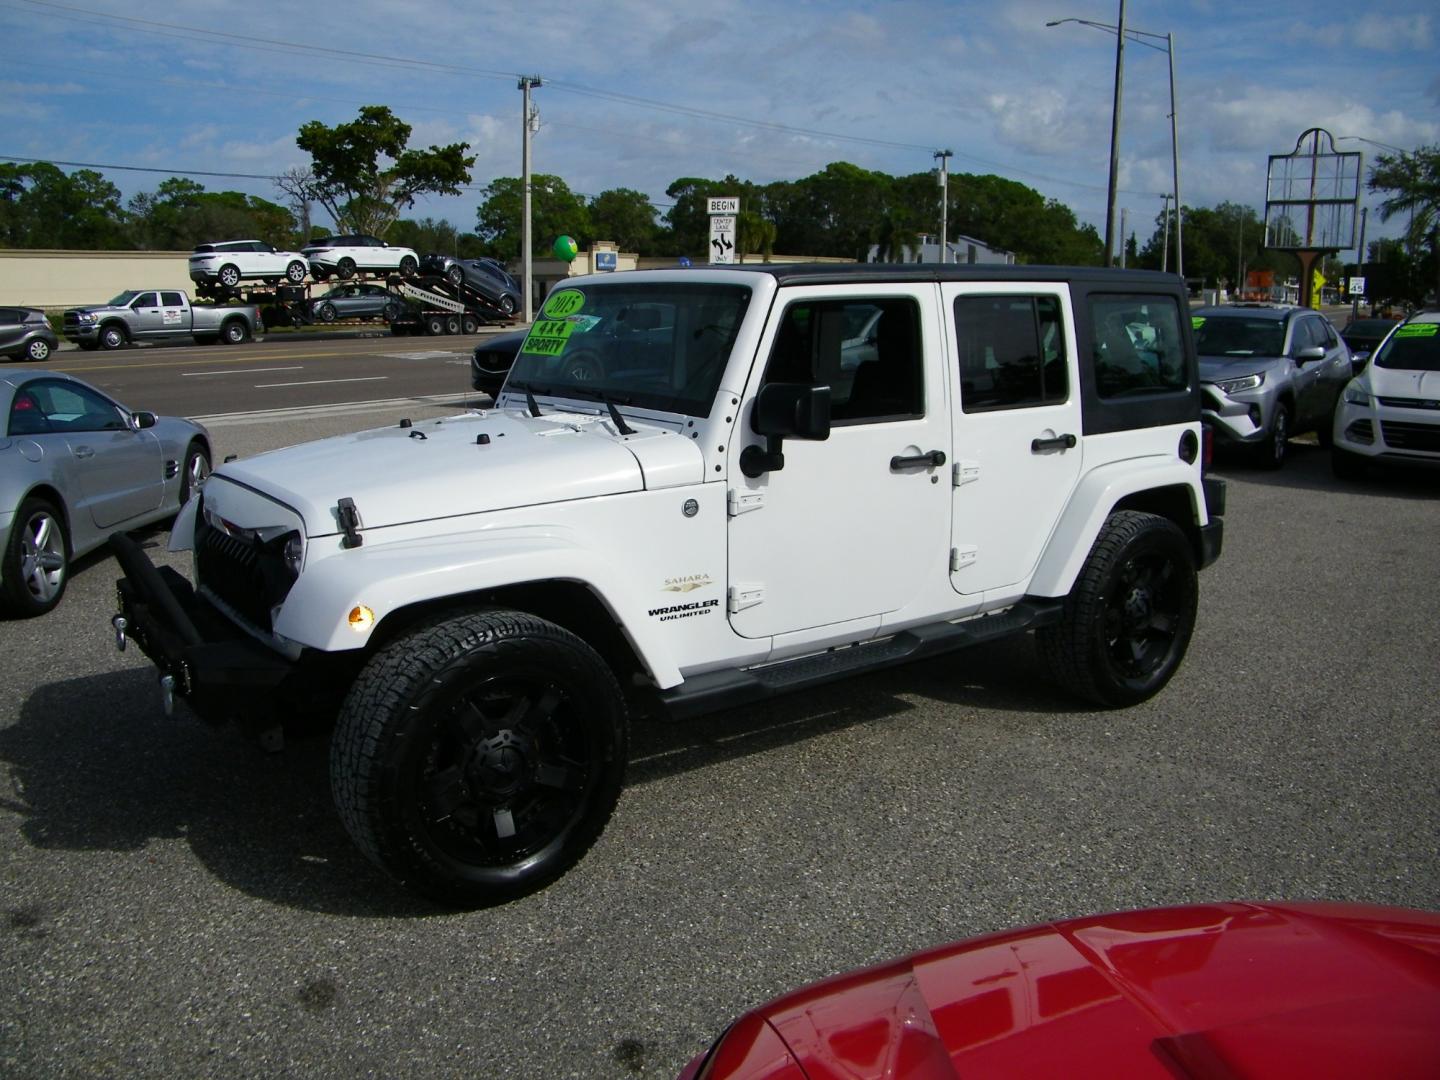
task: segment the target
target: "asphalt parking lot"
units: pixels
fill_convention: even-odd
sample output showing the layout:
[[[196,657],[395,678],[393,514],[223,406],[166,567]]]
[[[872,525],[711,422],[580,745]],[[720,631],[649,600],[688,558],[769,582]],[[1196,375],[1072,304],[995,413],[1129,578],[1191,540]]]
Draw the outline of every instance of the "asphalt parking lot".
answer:
[[[0,622],[0,896],[0,1075],[574,1077],[672,1076],[737,1013],[800,982],[958,937],[1096,911],[1212,899],[1341,899],[1440,908],[1440,666],[1438,654],[1440,475],[1386,476],[1355,484],[1333,480],[1321,450],[1299,443],[1285,471],[1270,475],[1223,463],[1230,485],[1225,555],[1203,575],[1199,624],[1184,668],[1160,697],[1131,711],[1092,712],[1038,679],[1029,640],[1006,642],[684,725],[636,724],[628,785],[606,834],[578,867],[544,892],[501,908],[441,914],[395,889],[352,848],[330,806],[323,740],[267,756],[232,731],[161,715],[152,672],[138,652],[116,653],[108,623],[116,567],[102,555],[82,561],[61,608],[41,620]],[[244,453],[390,417],[336,418],[216,429],[219,453]],[[162,559],[165,530],[145,534]]]

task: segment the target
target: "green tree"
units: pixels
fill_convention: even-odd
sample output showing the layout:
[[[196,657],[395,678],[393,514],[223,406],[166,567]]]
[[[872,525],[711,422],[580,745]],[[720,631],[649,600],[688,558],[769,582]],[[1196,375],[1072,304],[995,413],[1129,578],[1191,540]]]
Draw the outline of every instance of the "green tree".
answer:
[[[588,210],[582,198],[573,193],[560,177],[548,174],[531,174],[532,255],[548,253],[558,235],[569,235],[583,248],[595,238]],[[523,200],[522,180],[516,176],[494,179],[483,191],[483,200],[477,210],[477,232],[495,257],[506,260],[521,256]]]
[[[308,193],[330,213],[338,229],[383,236],[403,208],[410,208],[419,194],[459,194],[462,185],[469,182],[475,157],[465,155],[468,143],[433,146],[423,151],[406,149],[412,129],[383,105],[362,106],[358,119],[331,127],[317,121],[306,122],[299,130],[297,145],[312,156],[313,182]]]
[[[419,220],[401,219],[392,224],[388,239],[392,245],[409,247],[421,254],[438,253],[464,259],[474,258],[486,254],[485,244],[475,233],[469,232],[462,233],[450,222],[427,217]]]
[[[1411,259],[1418,263],[1424,263],[1425,279],[1436,297],[1440,299],[1440,145],[1422,147],[1409,153],[1383,153],[1378,155],[1371,169],[1368,186],[1371,191],[1389,193],[1379,206],[1380,220],[1385,221],[1402,214],[1408,215],[1405,237]],[[1407,300],[1422,301],[1421,289],[1417,286]]]
[[[118,189],[96,171],[82,169],[68,175],[49,162],[0,165],[0,200],[5,207],[0,219],[9,246],[32,248],[123,249],[130,245],[126,227],[127,220]]]
[[[1247,276],[1250,271],[1269,270],[1286,277],[1299,271],[1295,259],[1287,253],[1265,248],[1264,223],[1253,207],[1224,202],[1213,208],[1183,207],[1182,220],[1185,271],[1187,279],[1198,279],[1204,287],[1243,287],[1243,278],[1237,282],[1237,273]],[[1164,246],[1163,216],[1157,213],[1153,233],[1138,254],[1136,266],[1159,270]],[[1174,266],[1176,237],[1172,218],[1169,240],[1171,265]]]
[[[128,202],[132,234],[138,247],[151,250],[184,250],[200,243],[239,239],[259,239],[281,248],[294,247],[296,239],[295,222],[290,210],[264,199],[234,191],[208,193],[199,183],[183,178],[173,177],[161,183],[154,193],[138,193]]]
[[[643,254],[653,254],[656,246],[657,230],[654,208],[646,195],[634,189],[618,188],[602,192],[589,203],[588,210],[593,239],[615,241],[621,250]]]

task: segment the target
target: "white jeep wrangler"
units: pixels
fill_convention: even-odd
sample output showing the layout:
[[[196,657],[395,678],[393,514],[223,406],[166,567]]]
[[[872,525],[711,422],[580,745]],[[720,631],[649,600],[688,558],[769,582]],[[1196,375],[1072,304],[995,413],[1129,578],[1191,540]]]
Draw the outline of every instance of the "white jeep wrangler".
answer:
[[[622,788],[630,710],[644,707],[677,717],[745,703],[1033,628],[1047,669],[1063,687],[1103,707],[1142,702],[1167,684],[1187,649],[1197,608],[1197,572],[1221,551],[1223,485],[1202,475],[1201,400],[1187,304],[1179,278],[1151,273],[1038,267],[849,265],[682,269],[579,277],[548,296],[493,409],[300,445],[220,466],[176,520],[171,548],[194,550],[194,585],[120,536],[118,643],[133,637],[162,671],[162,685],[207,718],[241,717],[260,730],[290,718],[332,720],[332,793],[356,845],[404,885],[449,904],[486,904],[535,890],[573,866],[603,830]]]

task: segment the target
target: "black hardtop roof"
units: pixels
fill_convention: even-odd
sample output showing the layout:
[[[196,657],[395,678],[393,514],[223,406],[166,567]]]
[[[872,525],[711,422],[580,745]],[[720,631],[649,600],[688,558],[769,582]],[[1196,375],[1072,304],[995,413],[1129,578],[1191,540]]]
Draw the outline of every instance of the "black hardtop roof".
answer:
[[[913,263],[779,264],[746,263],[732,266],[711,266],[706,268],[768,273],[782,286],[825,284],[936,281],[970,282],[975,281],[1079,281],[1111,287],[1133,287],[1153,290],[1158,286],[1181,288],[1181,280],[1178,275],[1150,271],[1113,268],[1035,265]]]
[[[1274,306],[1270,305],[1238,305],[1215,305],[1198,308],[1192,312],[1197,316],[1223,318],[1227,317],[1281,321],[1292,315],[1314,309],[1309,309],[1291,305]]]

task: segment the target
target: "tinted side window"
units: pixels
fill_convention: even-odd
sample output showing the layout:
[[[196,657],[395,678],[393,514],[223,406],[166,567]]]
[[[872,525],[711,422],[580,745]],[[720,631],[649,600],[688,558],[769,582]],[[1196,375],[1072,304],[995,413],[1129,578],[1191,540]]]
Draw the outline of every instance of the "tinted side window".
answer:
[[[135,310],[146,308],[153,308],[158,306],[157,297],[156,293],[152,292],[138,294],[129,306]]]
[[[1067,400],[1069,387],[1059,302],[1054,296],[964,296],[956,298],[954,311],[963,412],[976,412],[1058,403]]]
[[[163,292],[160,294],[161,300],[161,306],[170,307],[178,307],[183,306],[184,300],[180,292]]]
[[[38,409],[45,425],[31,431],[70,432],[120,430],[126,426],[119,410],[112,402],[86,387],[63,381],[38,380],[27,385],[18,395],[11,414],[12,426],[16,419],[18,407],[27,412],[21,404],[22,397],[28,397]]]
[[[765,381],[831,386],[832,394],[832,420],[836,425],[923,416],[924,412],[923,367],[918,304],[909,298],[798,301],[786,307],[766,370]]]
[[[1187,380],[1178,309],[1174,298],[1163,296],[1118,296],[1096,295],[1090,298],[1092,335],[1091,354],[1097,388],[1100,398],[1114,398],[1185,389]]]

